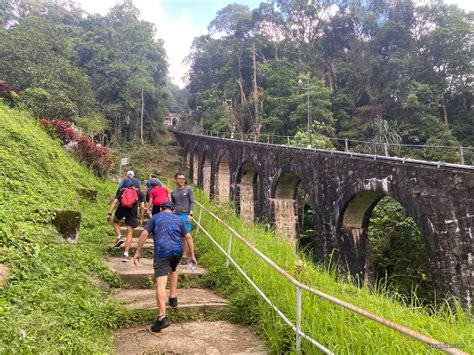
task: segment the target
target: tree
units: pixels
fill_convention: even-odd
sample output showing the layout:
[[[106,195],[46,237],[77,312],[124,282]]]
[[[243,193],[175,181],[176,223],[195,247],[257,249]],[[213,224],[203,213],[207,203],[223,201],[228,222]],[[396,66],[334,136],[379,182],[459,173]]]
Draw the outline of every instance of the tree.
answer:
[[[90,80],[80,69],[73,65],[69,59],[73,54],[73,43],[59,27],[38,17],[25,17],[16,26],[0,33],[0,76],[10,83],[15,91],[23,92],[26,105],[34,111],[37,116],[52,117],[70,119],[76,115],[87,115],[96,112],[98,108],[92,89]]]

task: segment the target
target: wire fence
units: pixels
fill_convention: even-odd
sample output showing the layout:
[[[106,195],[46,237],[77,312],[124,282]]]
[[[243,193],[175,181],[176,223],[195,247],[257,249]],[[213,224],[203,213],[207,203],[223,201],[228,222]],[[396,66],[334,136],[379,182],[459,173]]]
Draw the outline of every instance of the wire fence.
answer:
[[[331,150],[337,151],[359,153],[379,156],[418,159],[464,165],[474,165],[474,147],[468,146],[437,145],[396,144],[385,142],[366,141],[348,138],[324,137],[324,139],[329,140],[332,144]],[[233,133],[208,130],[201,133],[202,135],[250,142],[255,142],[290,147],[302,147],[301,143],[301,137],[293,136],[285,136],[265,134],[258,135],[251,133]],[[318,146],[307,144],[303,146],[310,149]],[[316,138],[311,141],[316,142]]]

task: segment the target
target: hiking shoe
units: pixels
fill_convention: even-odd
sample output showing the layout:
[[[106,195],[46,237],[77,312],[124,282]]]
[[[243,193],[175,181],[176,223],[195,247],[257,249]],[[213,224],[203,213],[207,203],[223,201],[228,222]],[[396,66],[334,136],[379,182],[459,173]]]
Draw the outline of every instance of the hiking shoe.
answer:
[[[131,260],[130,256],[124,255],[123,255],[121,260],[123,261],[121,262],[127,262]]]
[[[118,238],[117,239],[113,246],[115,248],[120,248],[124,243],[124,241],[122,237]]]
[[[169,300],[169,304],[171,308],[172,307],[174,308],[178,306],[178,302],[177,297],[171,298],[170,296]]]
[[[183,257],[180,262],[180,265],[188,265],[188,259],[184,257]]]
[[[163,329],[169,326],[170,325],[170,321],[165,317],[160,320],[157,319],[155,322],[151,327],[151,331],[154,332],[160,332],[162,328]]]

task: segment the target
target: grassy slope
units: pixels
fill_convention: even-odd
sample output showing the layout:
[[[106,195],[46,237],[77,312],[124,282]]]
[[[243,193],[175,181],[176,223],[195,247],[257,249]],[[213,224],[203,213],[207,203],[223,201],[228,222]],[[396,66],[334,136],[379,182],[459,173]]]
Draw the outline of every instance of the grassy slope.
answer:
[[[104,300],[103,293],[93,280],[99,277],[113,283],[118,282],[115,276],[99,262],[103,245],[110,227],[104,224],[107,200],[113,194],[114,184],[98,181],[90,171],[79,164],[54,140],[47,135],[29,115],[8,109],[0,103],[0,263],[9,265],[12,270],[7,288],[0,289],[0,352],[9,353],[23,352],[44,353],[96,353],[111,350],[111,328],[117,324],[122,310],[115,304]],[[61,243],[56,230],[49,224],[51,212],[59,209],[81,210],[82,214],[80,242],[77,246]],[[94,203],[79,200],[75,187],[85,187],[99,190],[98,202]]]
[[[377,294],[366,288],[358,288],[338,280],[334,272],[315,266],[306,257],[299,255],[290,248],[286,241],[277,239],[272,233],[259,226],[246,228],[230,207],[227,209],[206,200],[200,192],[196,191],[198,200],[205,204],[280,266],[304,283],[346,301],[449,344],[459,344],[464,351],[474,353],[473,329],[469,316],[459,310],[459,318],[454,317],[448,310],[440,311],[433,317],[427,309],[415,309],[401,304],[385,295]],[[354,354],[386,354],[437,353],[437,351],[385,327],[318,298],[303,291],[303,321],[302,330],[327,347],[337,353]],[[224,266],[225,257],[216,248],[202,233],[195,239],[201,258],[201,263],[208,267],[210,272],[207,276],[208,286],[215,288],[231,300],[231,310],[228,316],[233,320],[253,325],[265,336],[272,352],[294,351],[294,335],[262,299],[234,268],[226,270]],[[274,304],[294,321],[296,317],[295,312],[295,287],[291,285],[240,243],[234,239],[232,255],[256,283],[270,298]],[[203,224],[218,241],[223,248],[227,250],[228,231],[209,217],[204,217]],[[304,351],[309,354],[317,352],[314,346],[303,340]],[[302,271],[295,275],[295,265],[302,258],[304,262]],[[197,207],[194,215],[198,215]]]

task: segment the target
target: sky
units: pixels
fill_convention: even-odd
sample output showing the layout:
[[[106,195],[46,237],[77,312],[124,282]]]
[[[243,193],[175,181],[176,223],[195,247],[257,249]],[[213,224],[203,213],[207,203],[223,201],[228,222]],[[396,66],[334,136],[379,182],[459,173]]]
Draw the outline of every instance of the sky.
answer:
[[[157,38],[163,39],[169,62],[169,72],[172,82],[183,88],[185,84],[185,76],[189,68],[183,61],[188,54],[194,37],[207,33],[207,27],[220,9],[231,3],[238,3],[246,5],[251,9],[257,8],[263,0],[139,0],[134,0],[135,6],[141,11],[141,19],[154,23],[157,30]],[[117,0],[75,0],[87,13],[105,15],[112,6],[123,1]],[[468,11],[474,11],[474,0],[445,0],[446,3],[455,4]]]

